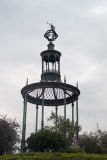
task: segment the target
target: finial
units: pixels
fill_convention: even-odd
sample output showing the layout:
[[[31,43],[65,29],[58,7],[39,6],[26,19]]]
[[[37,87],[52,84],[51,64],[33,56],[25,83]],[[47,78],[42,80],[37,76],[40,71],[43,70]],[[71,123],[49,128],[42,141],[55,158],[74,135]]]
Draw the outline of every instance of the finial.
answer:
[[[28,78],[27,76],[26,85],[27,87],[28,84]]]
[[[54,25],[53,26],[51,22],[51,24],[47,22],[47,23],[50,27],[50,28],[44,35],[44,36],[48,41],[52,43],[52,41],[55,41],[57,39],[58,35],[55,30],[55,26]]]
[[[76,86],[78,89],[78,80]]]
[[[66,76],[64,74],[64,83],[66,83]]]

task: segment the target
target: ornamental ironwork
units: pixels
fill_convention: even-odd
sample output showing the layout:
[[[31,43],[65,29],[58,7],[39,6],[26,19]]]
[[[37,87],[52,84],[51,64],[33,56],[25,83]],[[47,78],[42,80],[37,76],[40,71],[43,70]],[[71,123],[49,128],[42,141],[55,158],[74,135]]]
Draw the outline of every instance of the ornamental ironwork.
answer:
[[[43,131],[44,123],[44,107],[49,106],[55,107],[56,113],[56,131],[57,129],[57,114],[58,106],[64,106],[64,134],[66,137],[66,105],[68,104],[72,104],[72,127],[74,127],[74,103],[76,100],[76,109],[77,121],[76,119],[77,129],[78,127],[78,97],[80,94],[80,90],[79,92],[78,86],[74,86],[66,83],[66,78],[64,78],[64,82],[62,82],[61,77],[60,63],[61,53],[58,51],[54,49],[54,45],[51,41],[55,41],[58,36],[58,35],[55,30],[55,28],[51,23],[50,26],[51,28],[45,33],[44,37],[49,41],[48,48],[47,50],[41,52],[42,65],[42,69],[41,78],[40,82],[36,83],[28,84],[28,83],[22,88],[21,93],[23,97],[24,101],[23,121],[22,134],[21,148],[22,152],[24,152],[26,147],[25,146],[26,140],[25,136],[26,130],[26,118],[27,106],[27,102],[32,103],[30,104],[35,104],[36,108],[36,127],[35,132],[37,132],[38,118],[38,107],[41,106],[42,106],[42,111],[41,128]],[[74,138],[74,131],[72,128],[72,135]],[[77,131],[77,141],[78,139],[78,129]]]
[[[49,24],[51,29],[48,30],[44,35],[45,38],[50,42],[54,41],[58,38],[58,34],[56,33],[55,28],[53,25],[48,23]]]

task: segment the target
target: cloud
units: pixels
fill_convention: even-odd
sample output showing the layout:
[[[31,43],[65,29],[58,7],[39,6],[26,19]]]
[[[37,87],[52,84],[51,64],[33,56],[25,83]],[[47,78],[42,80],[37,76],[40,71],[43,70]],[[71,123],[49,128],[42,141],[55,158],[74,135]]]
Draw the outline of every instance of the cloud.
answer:
[[[0,34],[0,71],[1,75],[0,82],[0,108],[1,114],[8,114],[9,116],[16,117],[20,123],[22,123],[23,101],[20,92],[21,88],[25,85],[27,77],[29,78],[29,83],[37,82],[40,81],[41,69],[41,61],[40,52],[47,49],[47,44],[48,42],[44,39],[43,35],[48,28],[47,22],[53,23],[59,36],[55,43],[55,49],[60,50],[62,54],[61,61],[61,68],[62,82],[65,73],[67,78],[67,83],[75,85],[78,80],[79,82],[79,86],[81,93],[79,100],[79,117],[83,130],[90,130],[96,127],[96,123],[100,123],[99,124],[103,130],[106,126],[106,111],[107,102],[106,98],[107,92],[107,88],[106,84],[107,80],[107,74],[106,70],[107,66],[107,53],[106,41],[107,33],[106,29],[107,27],[107,23],[106,19],[107,15],[106,8],[107,4],[106,0],[92,0],[88,1],[84,0],[79,1],[79,0],[74,1],[72,0],[65,1],[65,0],[60,1],[40,0],[37,1],[33,0],[32,1],[26,0],[20,1],[22,0],[9,0],[11,1],[5,0],[7,1],[0,1],[0,27],[1,25]],[[28,107],[27,128],[28,132],[27,135],[29,135],[31,131],[34,131],[35,115],[35,108],[29,104]],[[48,117],[52,109],[46,109],[46,117]],[[63,107],[60,107],[58,113],[63,115]],[[41,116],[39,114],[39,129],[40,127]],[[68,106],[67,110],[70,110],[70,106]],[[68,112],[68,115],[71,119],[71,116]],[[41,115],[41,108],[39,113]]]

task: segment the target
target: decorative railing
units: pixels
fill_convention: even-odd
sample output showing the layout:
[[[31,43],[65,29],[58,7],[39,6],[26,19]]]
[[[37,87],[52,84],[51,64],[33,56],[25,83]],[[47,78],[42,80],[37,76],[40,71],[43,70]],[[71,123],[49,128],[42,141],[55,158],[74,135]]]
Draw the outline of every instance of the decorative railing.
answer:
[[[53,69],[48,69],[50,70],[44,70],[44,73],[49,72],[59,73],[59,72]]]

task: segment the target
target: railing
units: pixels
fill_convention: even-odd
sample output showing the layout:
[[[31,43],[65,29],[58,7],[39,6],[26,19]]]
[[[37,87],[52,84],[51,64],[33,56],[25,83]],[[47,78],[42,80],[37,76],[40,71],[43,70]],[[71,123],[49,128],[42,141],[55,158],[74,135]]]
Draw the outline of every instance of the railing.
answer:
[[[44,70],[43,73],[46,72],[44,73],[49,72],[60,73],[58,71],[51,69],[47,70]]]

